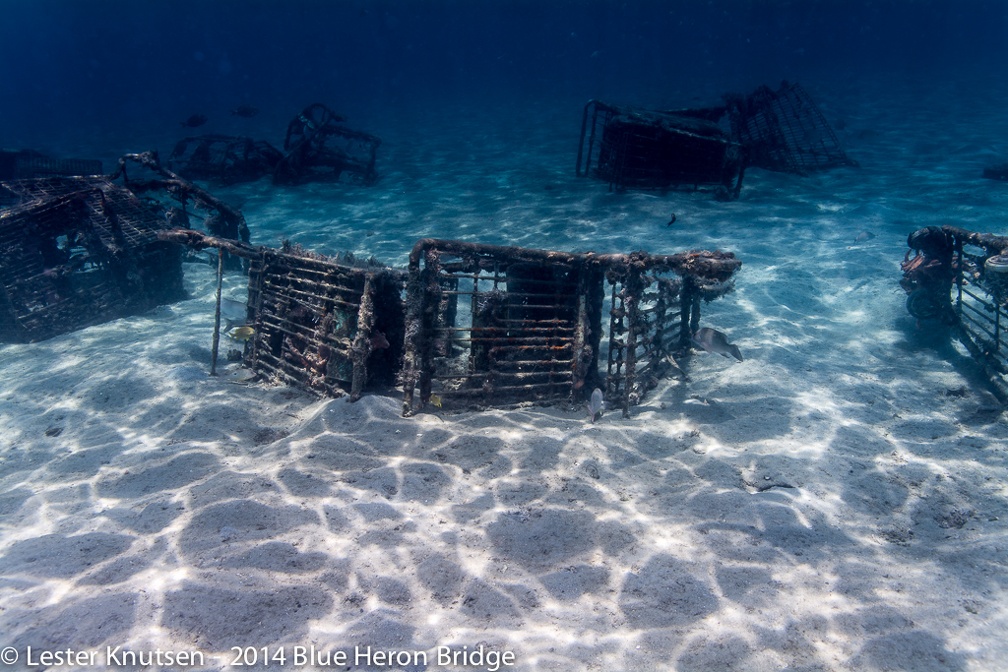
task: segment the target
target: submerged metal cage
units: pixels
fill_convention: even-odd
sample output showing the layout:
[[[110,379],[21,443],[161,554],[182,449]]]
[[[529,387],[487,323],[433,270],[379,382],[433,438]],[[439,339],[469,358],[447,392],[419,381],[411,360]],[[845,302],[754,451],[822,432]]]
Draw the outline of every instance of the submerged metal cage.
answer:
[[[272,174],[283,157],[282,153],[267,142],[254,140],[250,138],[219,135],[205,135],[182,139],[177,143],[168,160],[168,168],[189,179],[212,180],[223,183],[253,181]]]
[[[284,154],[277,165],[274,174],[274,181],[279,184],[293,184],[317,180],[344,180],[369,185],[378,180],[375,166],[377,150],[381,143],[381,139],[373,135],[351,129],[340,124],[345,119],[324,105],[317,103],[307,107],[289,123],[283,146]]]
[[[741,264],[729,252],[689,252],[668,256],[575,254],[430,239],[419,240],[410,255],[403,371],[404,415],[410,415],[429,404],[454,408],[477,408],[533,402],[575,403],[588,397],[594,387],[604,388],[607,399],[617,403],[626,415],[663,372],[665,357],[689,348],[689,338],[699,318],[700,299],[709,300],[731,290],[731,277]],[[604,335],[607,346],[607,368],[604,376],[598,367]],[[608,329],[604,329],[602,315],[609,288]]]
[[[402,354],[404,319],[402,297],[404,274],[375,264],[357,267],[347,261],[324,257],[295,247],[286,246],[281,251],[263,248],[251,261],[249,275],[248,318],[255,331],[246,351],[246,361],[253,370],[302,387],[331,396],[340,396],[347,386],[352,399],[357,399],[368,384],[393,385]]]
[[[0,150],[0,179],[5,181],[60,176],[77,176],[98,175],[102,174],[102,164],[101,160],[79,159],[63,159],[50,157],[39,152],[31,150]]]
[[[700,111],[667,112],[609,105],[592,99],[584,107],[576,171],[578,175],[593,175],[620,189],[696,189],[713,186],[721,196],[736,198],[740,192],[745,164],[744,150],[712,117]]]
[[[158,240],[157,233],[168,226],[161,210],[105,177],[64,177],[0,182],[0,228],[0,341],[28,342],[35,341],[132,314],[184,297],[180,250]]]
[[[908,236],[909,250],[902,265],[904,276],[900,283],[908,294],[906,305],[908,312],[919,320],[936,320],[953,326],[957,336],[973,358],[983,369],[996,395],[1002,403],[1008,403],[1008,271],[1008,237],[975,233],[955,226],[921,228]]]
[[[832,129],[819,109],[800,85],[783,82],[777,92],[763,85],[747,96],[735,95],[726,96],[728,114],[732,128],[732,137],[747,147],[749,164],[771,170],[802,174],[842,166],[856,166],[856,162],[847,157]]]

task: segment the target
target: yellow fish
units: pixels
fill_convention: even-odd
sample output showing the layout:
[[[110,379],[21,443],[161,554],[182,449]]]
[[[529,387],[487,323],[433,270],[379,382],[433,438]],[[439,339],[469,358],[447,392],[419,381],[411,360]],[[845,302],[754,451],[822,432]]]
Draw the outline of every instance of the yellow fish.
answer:
[[[246,342],[251,339],[255,332],[254,328],[249,326],[241,326],[233,329],[227,334],[232,339],[237,341]]]
[[[442,408],[442,401],[440,396],[432,393],[429,398],[429,402],[434,406],[438,408]]]

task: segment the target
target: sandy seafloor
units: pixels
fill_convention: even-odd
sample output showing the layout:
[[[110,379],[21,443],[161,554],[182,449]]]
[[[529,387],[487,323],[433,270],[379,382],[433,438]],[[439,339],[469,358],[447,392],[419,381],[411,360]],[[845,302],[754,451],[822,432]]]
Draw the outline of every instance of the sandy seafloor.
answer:
[[[905,312],[899,272],[907,234],[920,226],[945,223],[1005,234],[1008,187],[979,177],[982,167],[1008,159],[1004,122],[1008,91],[998,79],[879,79],[805,83],[861,166],[803,178],[751,169],[738,201],[720,202],[703,193],[610,193],[604,183],[572,175],[583,100],[376,110],[349,123],[384,137],[376,186],[318,184],[274,189],[267,181],[212,190],[243,207],[256,243],[277,246],[285,237],[322,252],[348,250],[400,266],[416,238],[432,236],[572,251],[669,253],[696,248],[733,250],[743,261],[735,292],[704,307],[702,323],[726,331],[746,356],[742,363],[703,353],[684,360],[690,381],[666,380],[626,419],[610,411],[592,425],[581,411],[538,407],[452,414],[437,410],[404,420],[398,392],[325,401],[288,387],[208,376],[214,281],[210,266],[186,264],[190,300],[35,344],[0,346],[0,646],[14,646],[26,670],[25,649],[202,651],[208,670],[230,667],[233,646],[283,650],[292,669],[294,646],[350,652],[348,669],[399,669],[354,664],[354,646],[428,654],[428,663],[400,669],[488,669],[437,665],[438,646],[513,652],[516,670],[1008,670],[1008,424],[969,358],[933,325],[919,325]],[[93,155],[101,139],[66,136],[62,154]],[[245,281],[231,274],[225,293],[241,297]]]

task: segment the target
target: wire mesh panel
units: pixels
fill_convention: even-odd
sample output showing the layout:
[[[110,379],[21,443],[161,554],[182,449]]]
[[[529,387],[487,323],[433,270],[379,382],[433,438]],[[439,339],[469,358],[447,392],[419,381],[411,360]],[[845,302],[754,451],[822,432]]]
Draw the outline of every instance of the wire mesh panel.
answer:
[[[597,358],[598,333],[588,331],[588,313],[598,314],[601,296],[588,288],[599,285],[597,278],[578,255],[427,239],[419,241],[411,253],[407,294],[407,333],[403,374],[405,398],[404,415],[412,414],[414,392],[419,387],[421,404],[455,407],[485,407],[535,401],[568,401],[584,386]]]
[[[772,170],[802,174],[835,167],[857,165],[844,152],[835,134],[823,115],[803,88],[798,85],[783,82],[777,92],[763,85],[747,96],[726,96],[733,137],[747,147],[750,164]]]
[[[249,276],[249,316],[254,332],[245,359],[254,370],[329,396],[341,396],[347,387],[355,400],[369,383],[393,384],[402,352],[403,333],[402,274],[379,266],[356,267],[298,249],[289,247],[281,251],[264,249],[259,257],[251,261]]]
[[[145,310],[184,297],[180,249],[158,240],[157,233],[167,226],[162,212],[104,177],[69,178],[61,177],[0,183],[0,204],[8,207],[0,213],[0,314],[0,341],[35,341]]]
[[[739,194],[745,165],[743,149],[709,116],[693,115],[688,112],[665,112],[609,105],[598,101],[589,101],[584,108],[577,169],[578,175],[593,175],[619,188],[658,189],[693,189],[714,186],[722,196],[734,198]]]
[[[902,265],[904,276],[900,283],[908,294],[906,306],[911,315],[922,321],[932,320],[952,325],[959,339],[984,370],[998,398],[1008,404],[1008,296],[1008,237],[974,233],[957,227],[943,226],[922,228],[908,236],[909,250]]]

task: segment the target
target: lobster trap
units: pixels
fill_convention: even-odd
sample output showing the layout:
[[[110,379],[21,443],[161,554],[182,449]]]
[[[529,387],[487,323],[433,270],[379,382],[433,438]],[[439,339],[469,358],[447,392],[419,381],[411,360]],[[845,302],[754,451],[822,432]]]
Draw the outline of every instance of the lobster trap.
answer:
[[[254,140],[250,138],[219,135],[205,135],[181,139],[176,145],[167,162],[168,168],[190,179],[211,180],[225,184],[257,180],[273,173],[283,157],[282,153],[267,142]]]
[[[345,180],[367,185],[373,184],[378,178],[375,166],[377,150],[381,143],[381,138],[341,125],[345,119],[324,105],[316,103],[307,107],[289,123],[283,146],[284,154],[278,162],[273,173],[274,182],[280,184],[297,184],[309,181],[324,180]]]
[[[625,416],[670,365],[666,358],[686,350],[699,318],[699,304],[731,290],[731,278],[741,264],[732,254],[717,252],[689,252],[671,256],[574,254],[423,238],[411,251],[406,304],[406,335],[403,367],[404,415],[410,415],[429,404],[454,408],[479,408],[532,402],[573,404],[589,397],[594,388],[604,388],[606,398],[620,406]],[[600,370],[600,353],[606,351],[606,373]],[[603,312],[607,310],[607,328],[603,328]]]
[[[1008,403],[1008,297],[1008,237],[977,233],[950,226],[932,226],[913,232],[908,237],[908,251],[902,265],[903,275],[901,285],[907,293],[906,308],[911,315],[922,321],[937,321],[950,325],[971,356],[983,369],[996,395],[1002,403]]]
[[[698,189],[712,186],[722,198],[736,198],[740,192],[745,166],[744,149],[705,111],[666,112],[614,106],[592,99],[584,107],[576,171],[578,175],[593,175],[619,189]]]
[[[777,92],[763,85],[747,96],[735,95],[726,96],[727,110],[732,129],[732,137],[746,147],[749,164],[767,169],[804,175],[812,172],[843,166],[857,166],[856,162],[848,158],[834,132],[819,109],[801,85],[783,82]]]
[[[54,177],[0,183],[0,247],[0,342],[32,342],[135,313],[184,297],[180,250],[158,240],[158,232],[167,227],[163,211],[106,177],[90,177]]]
[[[264,249],[251,260],[249,275],[249,324],[256,330],[246,349],[246,361],[254,371],[330,396],[342,396],[344,387],[349,387],[351,400],[357,399],[368,384],[392,386],[402,357],[403,339],[403,273],[372,263],[355,266],[352,259],[332,259],[308,252],[297,247],[286,246],[280,250]]]

